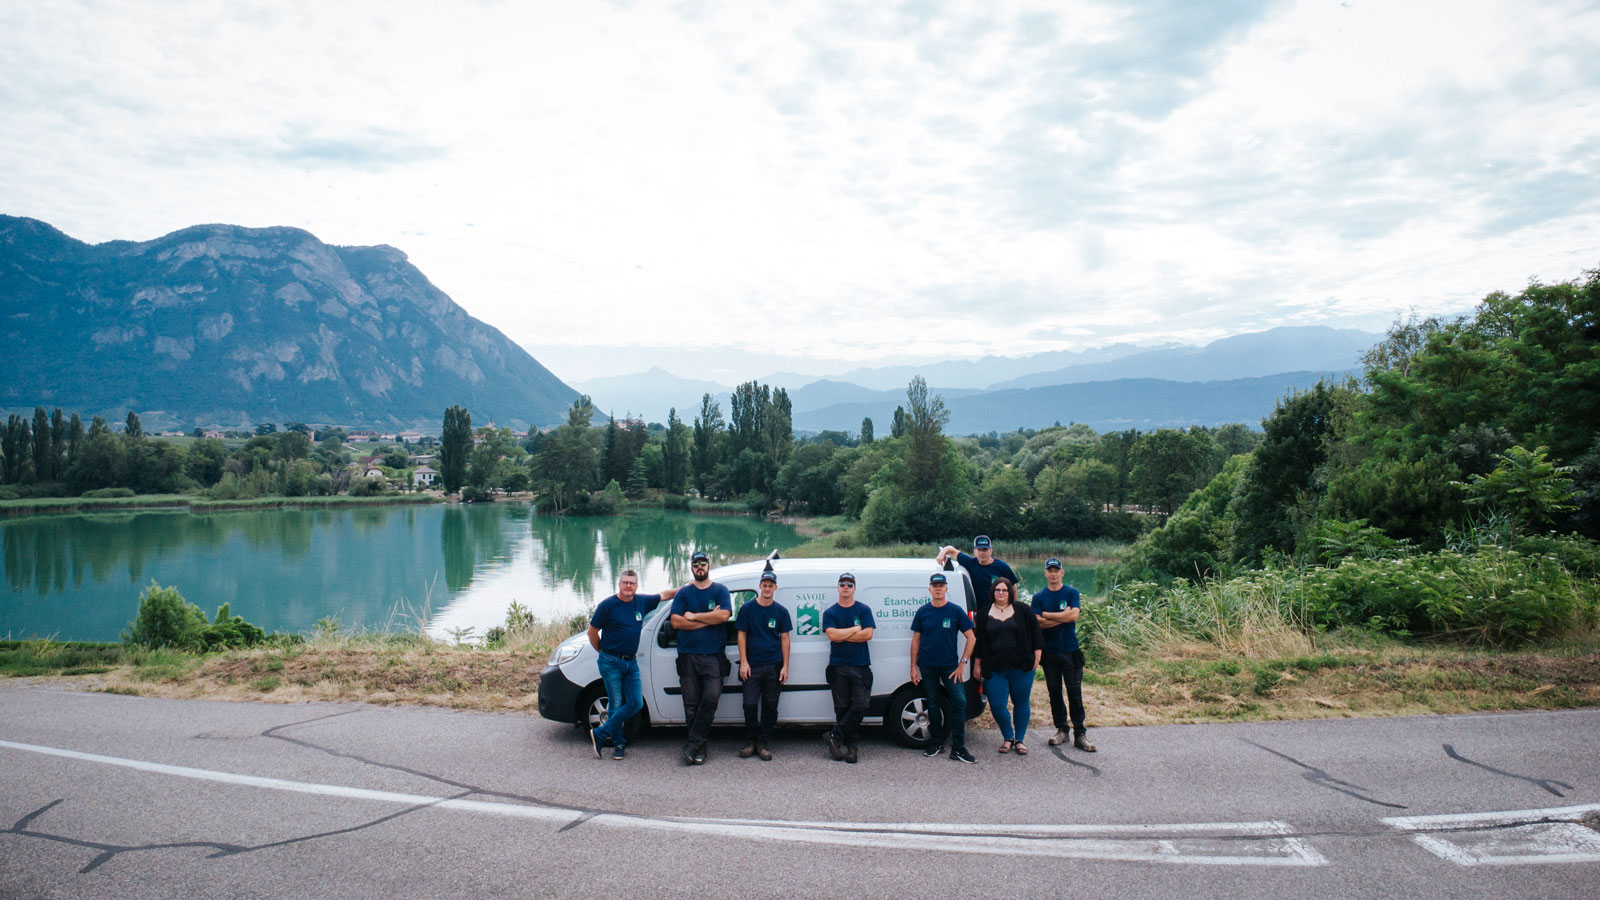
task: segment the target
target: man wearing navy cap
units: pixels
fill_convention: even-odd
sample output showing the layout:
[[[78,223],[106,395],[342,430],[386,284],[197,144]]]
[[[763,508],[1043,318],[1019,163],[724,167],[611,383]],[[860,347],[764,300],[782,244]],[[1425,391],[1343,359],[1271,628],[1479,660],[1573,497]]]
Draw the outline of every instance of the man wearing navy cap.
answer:
[[[643,708],[640,672],[636,659],[643,619],[661,602],[674,596],[677,589],[671,588],[654,595],[637,594],[638,576],[634,569],[624,569],[619,576],[617,592],[600,603],[591,618],[587,633],[589,642],[597,652],[597,662],[608,697],[608,719],[591,730],[592,747],[597,757],[601,757],[601,748],[609,742],[613,747],[613,759],[622,760],[625,754],[627,721]]]
[[[859,760],[859,726],[869,707],[873,680],[868,645],[875,631],[875,622],[870,609],[855,600],[856,579],[847,571],[839,576],[837,585],[838,601],[823,613],[822,624],[831,645],[826,677],[831,689],[836,715],[836,726],[824,736],[832,758],[854,764]]]
[[[1086,752],[1095,752],[1096,748],[1086,738],[1086,716],[1082,693],[1082,677],[1086,660],[1075,631],[1081,610],[1080,592],[1074,587],[1063,584],[1063,569],[1059,558],[1049,558],[1044,566],[1048,588],[1033,595],[1030,604],[1043,631],[1042,663],[1056,731],[1047,743],[1057,746],[1071,740],[1075,747]],[[1063,683],[1068,702],[1063,703]],[[1069,736],[1069,720],[1073,733]]]
[[[971,613],[976,615],[988,609],[992,602],[991,590],[994,579],[1001,577],[1007,578],[1015,585],[1021,586],[1020,580],[1010,565],[994,557],[991,539],[986,535],[978,535],[974,540],[974,555],[963,554],[953,546],[944,546],[936,557],[936,563],[942,567],[948,557],[954,555],[957,563],[968,571],[977,600]]]
[[[772,757],[769,747],[778,716],[780,685],[787,682],[792,624],[788,609],[774,602],[777,583],[776,573],[770,567],[761,574],[757,602],[742,604],[736,619],[740,677],[743,682],[743,702],[748,743],[738,754],[742,759],[757,755],[762,761],[770,761]]]
[[[932,759],[943,752],[946,709],[947,703],[952,750],[949,759],[969,763],[977,762],[965,747],[966,697],[965,681],[968,663],[974,651],[976,636],[971,621],[963,609],[947,602],[948,580],[942,572],[935,572],[929,579],[930,602],[919,608],[911,622],[910,677],[913,683],[923,685],[927,699],[932,741],[923,755]],[[957,637],[965,633],[965,646],[957,656]]]
[[[681,754],[689,765],[704,764],[706,749],[725,678],[731,667],[724,650],[726,642],[724,624],[732,614],[731,595],[725,586],[709,579],[710,563],[707,553],[696,551],[691,558],[692,583],[677,590],[671,609],[671,625],[677,630],[678,646],[677,665],[689,736]]]

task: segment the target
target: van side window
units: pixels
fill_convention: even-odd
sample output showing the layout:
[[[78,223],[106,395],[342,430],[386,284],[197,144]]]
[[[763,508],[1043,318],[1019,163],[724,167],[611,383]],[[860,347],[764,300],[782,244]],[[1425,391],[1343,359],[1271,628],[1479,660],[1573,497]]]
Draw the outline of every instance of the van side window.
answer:
[[[744,603],[755,601],[757,594],[752,590],[730,591],[733,612],[725,625],[725,646],[737,646],[737,634],[736,621],[737,613]],[[677,647],[677,631],[670,623],[670,613],[664,617],[662,625],[657,634],[657,645],[664,649]]]

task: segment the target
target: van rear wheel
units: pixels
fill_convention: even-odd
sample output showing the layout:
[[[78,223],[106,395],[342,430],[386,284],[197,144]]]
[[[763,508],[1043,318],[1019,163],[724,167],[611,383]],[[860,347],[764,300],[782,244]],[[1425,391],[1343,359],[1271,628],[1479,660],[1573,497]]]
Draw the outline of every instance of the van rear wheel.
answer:
[[[932,730],[928,716],[926,695],[916,686],[906,685],[892,695],[884,715],[884,724],[893,738],[902,745],[915,748],[926,747],[931,742]]]

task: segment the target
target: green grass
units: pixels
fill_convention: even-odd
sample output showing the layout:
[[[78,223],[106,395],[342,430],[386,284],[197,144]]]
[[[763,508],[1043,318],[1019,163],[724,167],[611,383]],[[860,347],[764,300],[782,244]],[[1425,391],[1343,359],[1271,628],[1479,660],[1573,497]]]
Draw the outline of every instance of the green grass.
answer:
[[[125,663],[125,652],[121,644],[77,643],[58,643],[45,640],[13,641],[0,641],[0,674],[10,677],[25,677],[43,675],[72,675],[105,673],[113,666]]]

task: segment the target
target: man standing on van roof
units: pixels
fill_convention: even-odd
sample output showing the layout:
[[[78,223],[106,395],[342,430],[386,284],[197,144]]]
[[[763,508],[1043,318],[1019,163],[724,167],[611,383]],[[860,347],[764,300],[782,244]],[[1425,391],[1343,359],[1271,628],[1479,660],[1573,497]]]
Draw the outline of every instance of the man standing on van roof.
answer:
[[[831,689],[837,724],[824,738],[832,758],[854,764],[859,758],[859,726],[869,707],[873,678],[867,642],[873,637],[875,626],[874,617],[868,608],[855,600],[856,577],[847,572],[840,575],[837,583],[838,600],[823,613],[822,624],[831,645],[826,677]]]
[[[1005,577],[1020,586],[1020,580],[1012,568],[1004,561],[994,558],[991,539],[986,535],[978,535],[974,540],[974,556],[960,552],[953,545],[941,548],[935,560],[942,567],[949,556],[954,555],[957,563],[969,572],[977,603],[971,611],[974,616],[987,609],[991,602],[993,580],[998,577]]]
[[[768,569],[761,574],[757,602],[747,602],[740,608],[736,621],[740,659],[740,677],[743,682],[743,703],[748,741],[739,754],[742,759],[757,755],[765,762],[773,759],[769,746],[777,720],[781,684],[787,682],[792,622],[788,609],[774,602],[777,580],[774,570]]]
[[[923,755],[932,759],[943,752],[945,724],[945,698],[948,697],[949,727],[952,749],[949,759],[969,763],[977,762],[965,747],[965,730],[967,702],[965,682],[968,663],[974,651],[976,636],[970,619],[962,608],[947,602],[948,580],[942,572],[935,572],[929,579],[930,602],[918,609],[911,624],[910,675],[913,684],[922,684],[926,693],[932,740]],[[965,633],[964,647],[957,656],[957,637]]]
[[[691,558],[692,583],[677,590],[671,609],[671,624],[677,630],[678,648],[677,666],[689,736],[682,752],[683,759],[690,765],[703,764],[716,710],[730,665],[725,653],[725,623],[731,616],[731,595],[724,585],[711,581],[709,557],[704,551],[696,551]]]
[[[597,652],[598,667],[608,696],[608,719],[590,731],[591,741],[597,759],[602,756],[601,749],[607,742],[613,745],[613,759],[622,760],[625,754],[627,721],[643,708],[640,672],[636,659],[643,619],[664,599],[671,599],[676,593],[675,587],[653,595],[637,595],[638,577],[634,570],[625,568],[620,575],[616,594],[602,600],[591,618],[587,633],[589,643]]]
[[[1068,741],[1069,707],[1073,746],[1085,752],[1095,752],[1096,748],[1086,738],[1086,716],[1082,693],[1082,677],[1086,659],[1080,647],[1076,631],[1081,608],[1080,592],[1074,587],[1063,584],[1063,569],[1059,559],[1051,558],[1044,563],[1048,588],[1032,596],[1031,604],[1043,633],[1042,663],[1056,731],[1048,743],[1053,747]],[[1062,703],[1063,683],[1068,703]]]

